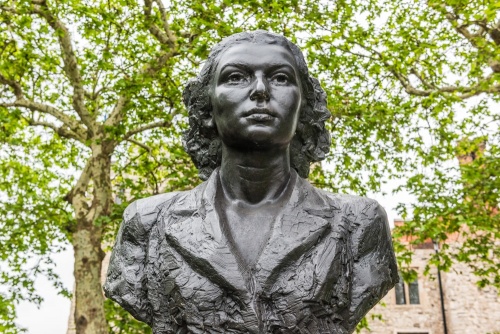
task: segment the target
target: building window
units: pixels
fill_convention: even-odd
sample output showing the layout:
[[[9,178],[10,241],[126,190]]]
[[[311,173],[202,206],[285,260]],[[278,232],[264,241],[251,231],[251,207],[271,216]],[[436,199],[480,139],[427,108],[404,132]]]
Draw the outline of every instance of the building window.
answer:
[[[409,298],[410,304],[420,304],[419,295],[419,290],[418,281],[416,278],[414,281],[408,284],[409,290]]]
[[[400,281],[396,284],[395,288],[396,302],[397,305],[404,305],[409,303],[410,304],[420,304],[419,293],[419,287],[417,278],[413,282],[405,283],[400,273],[399,274],[399,279]],[[408,289],[405,288],[408,287]]]
[[[405,288],[405,284],[401,276],[401,274],[399,274],[399,282],[397,283],[395,287],[396,299],[396,304],[398,305],[402,305],[406,304]]]

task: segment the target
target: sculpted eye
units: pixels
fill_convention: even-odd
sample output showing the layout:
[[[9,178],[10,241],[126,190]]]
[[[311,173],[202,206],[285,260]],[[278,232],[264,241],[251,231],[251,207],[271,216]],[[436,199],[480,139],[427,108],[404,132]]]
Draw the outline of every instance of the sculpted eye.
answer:
[[[283,73],[277,73],[271,78],[271,82],[278,85],[285,85],[289,83],[290,81],[289,77],[287,74]]]
[[[226,83],[231,84],[237,84],[246,82],[247,80],[246,76],[243,73],[239,72],[234,72],[229,75],[228,75],[226,79]]]

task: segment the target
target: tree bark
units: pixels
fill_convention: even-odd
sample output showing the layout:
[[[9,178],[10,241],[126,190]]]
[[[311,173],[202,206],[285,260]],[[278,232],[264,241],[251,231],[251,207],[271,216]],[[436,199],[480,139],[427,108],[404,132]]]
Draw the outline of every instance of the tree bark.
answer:
[[[76,231],[73,235],[73,244],[75,260],[74,271],[75,280],[77,283],[75,287],[75,325],[77,334],[106,334],[108,331],[103,308],[104,299],[101,286],[100,278],[102,258],[101,252],[101,240],[102,228],[97,226],[78,226]],[[79,223],[78,225],[84,225]]]
[[[74,315],[76,334],[107,334],[108,330],[104,310],[104,297],[102,291],[101,279],[102,261],[104,257],[104,253],[101,248],[102,234],[102,223],[97,220],[110,214],[112,197],[110,174],[111,158],[111,150],[107,150],[105,141],[100,138],[96,141],[101,144],[91,144],[92,152],[90,167],[86,172],[91,176],[82,174],[81,178],[87,178],[89,182],[82,182],[82,187],[76,190],[76,195],[72,198],[76,216],[76,228],[73,234],[73,243],[75,262],[74,266],[75,286],[75,311]],[[92,191],[92,203],[87,203],[88,197],[84,194],[88,191]]]

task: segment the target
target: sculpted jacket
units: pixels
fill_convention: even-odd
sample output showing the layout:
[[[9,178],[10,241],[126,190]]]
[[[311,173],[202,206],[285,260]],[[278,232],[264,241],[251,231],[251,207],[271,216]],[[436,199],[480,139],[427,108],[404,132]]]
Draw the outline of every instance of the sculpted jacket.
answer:
[[[106,296],[117,302],[136,318],[150,325],[155,334],[172,333],[352,333],[360,320],[398,281],[397,268],[385,212],[376,201],[355,196],[332,194],[313,187],[305,180],[296,175],[290,200],[275,220],[270,237],[255,266],[245,270],[231,247],[221,226],[214,202],[219,175],[216,169],[208,181],[189,191],[163,194],[133,202],[127,209],[113,251],[104,288]]]

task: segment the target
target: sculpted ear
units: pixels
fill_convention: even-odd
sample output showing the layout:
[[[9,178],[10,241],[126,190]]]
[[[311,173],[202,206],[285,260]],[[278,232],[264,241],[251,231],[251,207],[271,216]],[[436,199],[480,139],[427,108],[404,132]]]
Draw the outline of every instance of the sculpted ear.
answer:
[[[206,97],[205,104],[206,107],[205,112],[204,118],[202,120],[202,124],[204,128],[209,129],[214,129],[217,133],[217,127],[214,116],[213,115],[214,112],[212,102],[211,92],[210,89]]]
[[[203,125],[204,127],[212,129],[212,128],[216,128],[216,126],[213,115],[211,112],[208,117],[202,120]]]

